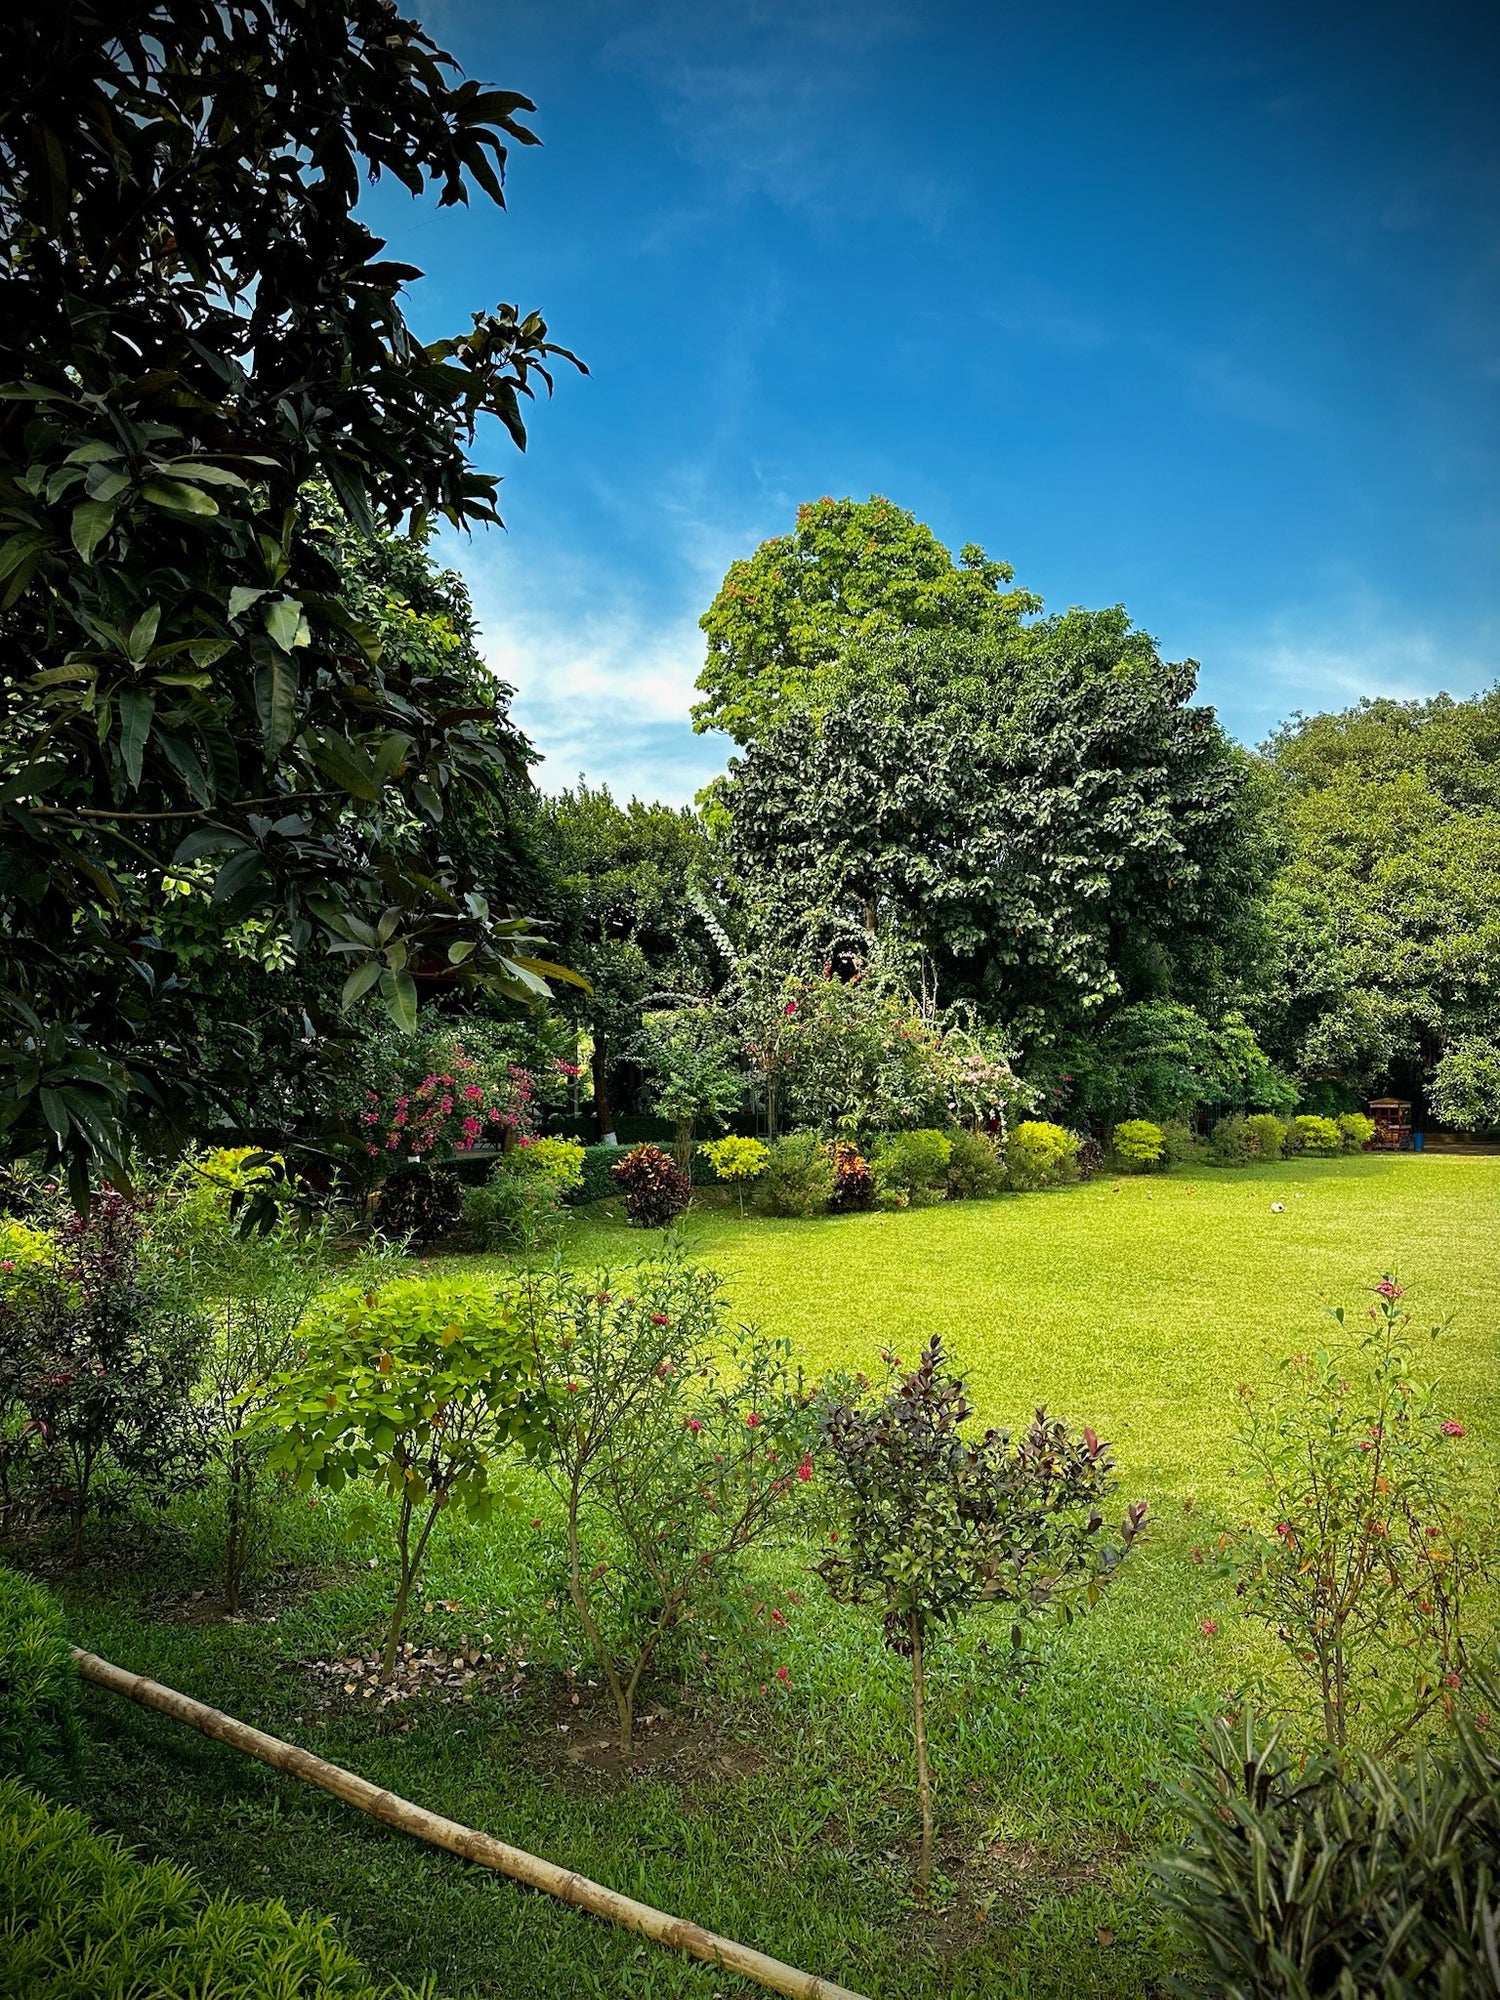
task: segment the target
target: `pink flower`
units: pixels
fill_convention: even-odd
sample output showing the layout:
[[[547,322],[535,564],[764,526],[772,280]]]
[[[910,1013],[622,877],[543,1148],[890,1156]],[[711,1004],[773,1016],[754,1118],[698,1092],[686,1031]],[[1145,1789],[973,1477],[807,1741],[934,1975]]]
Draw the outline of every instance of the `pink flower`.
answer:
[[[1444,1436],[1453,1437],[1462,1437],[1466,1435],[1466,1427],[1455,1420],[1445,1420],[1441,1426],[1441,1431]]]
[[[687,1422],[687,1427],[691,1433],[695,1435],[702,1431],[703,1426],[701,1420],[694,1418],[690,1418]]]
[[[796,1475],[799,1481],[806,1482],[811,1480],[813,1471],[810,1456],[804,1455],[796,1470]]]
[[[795,1000],[787,1000],[783,1011],[786,1017],[792,1016],[797,1010],[797,1004]]]
[[[670,1325],[670,1320],[667,1315],[660,1313],[653,1313],[650,1317],[652,1325],[663,1327]]]
[[[1206,1637],[1212,1637],[1217,1633],[1218,1627],[1216,1621],[1209,1619],[1203,1619],[1200,1624],[1200,1633]]]
[[[480,1121],[471,1116],[465,1118],[462,1122],[462,1133],[471,1141],[479,1136],[482,1129]]]
[[[747,1415],[746,1420],[747,1427],[754,1429],[759,1426],[762,1420],[759,1413],[753,1411]]]
[[[1374,1289],[1379,1295],[1389,1301],[1394,1301],[1404,1295],[1404,1289],[1386,1277]]]
[[[790,1685],[790,1676],[789,1667],[784,1664],[777,1669],[777,1678],[785,1685]]]

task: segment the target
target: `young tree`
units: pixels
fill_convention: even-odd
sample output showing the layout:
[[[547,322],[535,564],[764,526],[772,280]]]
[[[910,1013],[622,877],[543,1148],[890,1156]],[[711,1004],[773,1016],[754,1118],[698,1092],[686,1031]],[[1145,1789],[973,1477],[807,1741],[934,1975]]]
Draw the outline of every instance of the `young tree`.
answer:
[[[646,1013],[632,1051],[652,1080],[652,1109],[675,1125],[674,1155],[681,1171],[690,1172],[695,1127],[705,1119],[719,1125],[744,1102],[748,1085],[737,1040],[729,1024],[708,1007],[685,1006]]]
[[[1387,1274],[1377,1286],[1358,1349],[1299,1355],[1284,1366],[1284,1391],[1266,1399],[1242,1387],[1241,1449],[1267,1504],[1268,1517],[1247,1523],[1229,1552],[1246,1609],[1280,1638],[1298,1672],[1313,1683],[1328,1745],[1341,1749],[1357,1729],[1387,1751],[1433,1708],[1448,1708],[1469,1677],[1472,1602],[1495,1573],[1494,1477],[1482,1504],[1458,1445],[1466,1426],[1440,1413],[1433,1388],[1420,1385],[1415,1329],[1400,1286]]]
[[[924,1895],[931,1880],[933,1853],[933,1797],[926,1722],[926,1658],[933,1639],[973,1610],[1003,1606],[1011,1611],[1013,1640],[1019,1645],[1021,1621],[1054,1604],[1065,1617],[1094,1602],[1145,1526],[1145,1503],[1129,1505],[1116,1542],[1105,1538],[1099,1507],[1114,1486],[1109,1449],[1087,1428],[1078,1439],[1040,1409],[1019,1440],[993,1428],[977,1436],[962,1429],[972,1414],[962,1377],[947,1371],[941,1341],[934,1338],[914,1371],[894,1383],[874,1406],[839,1403],[826,1417],[823,1440],[840,1515],[839,1544],[819,1567],[835,1599],[881,1608],[886,1644],[911,1663],[912,1715],[922,1822],[918,1883]]]
[[[527,997],[545,989],[502,872],[480,881],[448,848],[448,807],[503,796],[517,753],[502,703],[429,659],[385,653],[343,598],[338,556],[309,483],[322,482],[359,535],[437,514],[456,524],[497,521],[495,477],[473,471],[466,451],[481,416],[496,415],[522,445],[521,407],[557,350],[540,318],[503,304],[456,338],[420,343],[398,301],[419,271],[391,260],[355,210],[366,180],[388,178],[447,207],[477,191],[499,203],[508,143],[534,144],[521,96],[456,80],[454,62],[385,0],[85,0],[61,9],[21,0],[0,21],[0,523],[0,815],[8,864],[0,888],[0,1125],[12,1146],[67,1164],[77,1198],[95,1165],[121,1173],[133,1142],[185,1125],[219,1085],[159,919],[173,870],[212,860],[212,902],[224,924],[271,920],[304,949],[341,959],[348,1003],[373,989],[408,1024],[426,968]]]
[[[811,1474],[810,1448],[815,1434],[809,1398],[790,1366],[787,1346],[743,1328],[737,1338],[726,1335],[717,1279],[675,1258],[634,1268],[622,1282],[606,1274],[583,1280],[561,1270],[526,1280],[523,1311],[535,1367],[543,1385],[547,1447],[541,1467],[563,1506],[568,1599],[615,1702],[622,1755],[631,1754],[637,1690],[671,1636],[721,1598],[739,1557],[777,1529],[791,1495]]]
[[[296,1365],[277,1376],[246,1422],[252,1437],[269,1436],[268,1469],[288,1468],[303,1491],[314,1483],[335,1492],[363,1477],[396,1503],[397,1588],[383,1650],[382,1679],[391,1679],[410,1595],[439,1515],[456,1505],[476,1521],[488,1520],[493,1503],[492,1471],[510,1448],[533,1453],[547,1441],[544,1415],[530,1380],[528,1348],[512,1296],[407,1279],[368,1293],[343,1293],[321,1311]]]

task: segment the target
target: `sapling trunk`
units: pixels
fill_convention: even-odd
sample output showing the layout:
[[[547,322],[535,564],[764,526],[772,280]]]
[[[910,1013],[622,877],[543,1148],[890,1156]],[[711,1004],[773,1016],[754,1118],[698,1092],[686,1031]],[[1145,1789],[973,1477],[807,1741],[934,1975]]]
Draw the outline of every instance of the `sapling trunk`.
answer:
[[[226,1537],[224,1606],[227,1613],[234,1614],[239,1610],[241,1574],[244,1560],[245,1509],[248,1497],[245,1485],[246,1469],[239,1448],[231,1444],[228,1466],[227,1532]]]
[[[922,1827],[918,1871],[918,1892],[925,1898],[930,1884],[933,1862],[933,1805],[925,1723],[925,1680],[923,1638],[920,1619],[915,1613],[910,1616],[914,1737],[917,1765]]]
[[[403,1632],[411,1588],[423,1559],[427,1543],[441,1504],[441,1498],[433,1498],[414,1548],[411,1544],[412,1501],[409,1495],[403,1497],[398,1528],[398,1543],[400,1566],[398,1589],[384,1648],[380,1679],[387,1684],[393,1676],[396,1656]]]

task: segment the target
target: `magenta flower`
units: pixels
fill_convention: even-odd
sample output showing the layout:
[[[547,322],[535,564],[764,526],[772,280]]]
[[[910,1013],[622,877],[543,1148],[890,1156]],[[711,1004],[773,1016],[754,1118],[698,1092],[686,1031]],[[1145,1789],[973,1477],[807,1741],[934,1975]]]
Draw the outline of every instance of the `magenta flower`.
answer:
[[[759,1426],[762,1420],[759,1413],[753,1411],[747,1415],[746,1421],[747,1427],[754,1429]]]
[[[1466,1435],[1466,1427],[1455,1420],[1445,1420],[1440,1427],[1443,1435],[1449,1437],[1462,1437]]]

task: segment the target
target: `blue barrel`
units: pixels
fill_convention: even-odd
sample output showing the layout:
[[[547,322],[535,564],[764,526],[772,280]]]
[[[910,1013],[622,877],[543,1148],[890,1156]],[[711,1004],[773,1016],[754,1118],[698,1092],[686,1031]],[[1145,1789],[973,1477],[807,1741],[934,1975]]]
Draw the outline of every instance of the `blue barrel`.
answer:
[[[1413,1152],[1423,1152],[1425,1135],[1419,1131],[1413,1131],[1411,1142]]]

